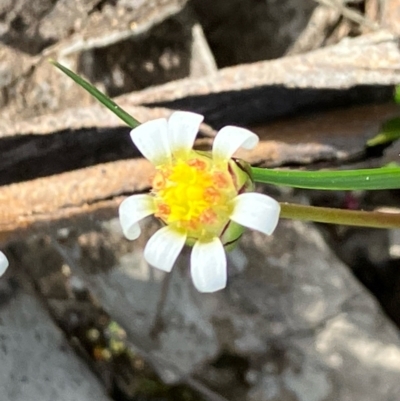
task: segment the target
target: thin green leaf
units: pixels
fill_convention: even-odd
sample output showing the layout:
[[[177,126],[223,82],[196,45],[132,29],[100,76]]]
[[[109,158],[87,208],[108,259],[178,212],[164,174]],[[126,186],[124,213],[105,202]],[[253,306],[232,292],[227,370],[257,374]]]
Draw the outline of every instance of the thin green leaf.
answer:
[[[400,138],[400,118],[395,118],[388,121],[383,125],[381,130],[378,135],[371,139],[367,141],[367,146],[371,146],[370,147],[384,144],[392,142]]]
[[[101,92],[87,81],[56,61],[54,60],[49,60],[51,64],[52,64],[63,72],[73,80],[79,85],[87,91],[101,103],[129,126],[132,128],[136,128],[141,123],[130,115],[107,96]]]
[[[396,189],[400,188],[400,168],[396,167],[383,167],[385,168],[352,170],[330,171],[304,171],[282,170],[275,170],[259,168],[252,168],[253,177],[256,182],[307,189],[332,190],[369,190]]]

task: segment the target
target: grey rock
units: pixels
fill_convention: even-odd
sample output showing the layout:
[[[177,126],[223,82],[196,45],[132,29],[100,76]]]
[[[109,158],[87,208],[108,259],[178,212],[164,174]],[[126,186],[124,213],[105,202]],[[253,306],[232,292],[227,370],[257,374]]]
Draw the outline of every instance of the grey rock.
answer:
[[[256,1],[244,0],[192,0],[192,5],[204,27],[209,42],[216,56],[218,65],[222,67],[230,65],[252,62],[260,60],[271,59],[283,56],[288,47],[295,41],[307,24],[313,10],[318,3],[311,0],[280,0],[279,2],[271,0]]]
[[[399,258],[400,256],[400,230],[398,229],[396,230],[391,230],[390,233],[390,256]]]
[[[3,120],[19,121],[23,117],[32,117],[58,111],[70,107],[92,105],[96,100],[47,62],[49,58],[57,60],[72,70],[83,76],[111,96],[186,77],[208,74],[217,69],[201,27],[190,13],[185,0],[162,0],[101,2],[97,0],[82,0],[32,1],[24,8],[24,0],[19,0],[14,3],[6,3],[1,10],[5,19],[0,24],[0,102]]]
[[[34,400],[51,401],[110,401],[103,387],[94,375],[76,355],[69,346],[60,329],[54,325],[43,304],[35,296],[28,284],[27,277],[18,272],[13,261],[9,270],[13,277],[7,276],[2,278],[0,284],[0,338],[1,342],[0,351],[1,364],[0,369],[0,399],[6,401],[30,401]]]
[[[397,36],[387,31],[379,31],[352,39],[347,38],[336,45],[327,47],[304,54],[224,68],[211,75],[195,79],[188,78],[122,96],[116,100],[120,104],[139,104],[195,111],[204,115],[207,122],[217,129],[228,124],[250,125],[259,124],[284,115],[319,110],[330,107],[341,107],[374,101],[388,100],[392,98],[392,85],[396,85],[400,78],[397,67],[400,61],[400,55]]]
[[[236,252],[229,255],[229,281],[226,289],[214,294],[200,294],[193,287],[189,273],[189,248],[184,251],[170,276],[150,267],[143,259],[143,248],[147,239],[156,228],[152,219],[146,219],[142,226],[143,231],[139,240],[132,242],[123,240],[117,220],[102,224],[102,233],[95,231],[81,235],[75,245],[63,248],[63,252],[74,273],[83,279],[104,307],[127,331],[129,340],[144,352],[167,383],[182,380],[193,374],[231,400],[274,401],[394,400],[400,389],[398,374],[400,367],[400,341],[397,331],[384,315],[375,301],[355,280],[349,271],[332,253],[317,230],[311,225],[290,221],[281,221],[275,234],[271,238],[254,232],[247,232]],[[240,386],[235,375],[223,373],[213,366],[225,353],[246,361],[246,367],[239,372],[247,383]]]

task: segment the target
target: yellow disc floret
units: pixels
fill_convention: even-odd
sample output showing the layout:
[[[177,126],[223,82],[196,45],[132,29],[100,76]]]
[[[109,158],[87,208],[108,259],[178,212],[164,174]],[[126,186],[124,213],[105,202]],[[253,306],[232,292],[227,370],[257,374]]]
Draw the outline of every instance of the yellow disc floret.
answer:
[[[209,240],[221,234],[228,223],[232,210],[231,200],[235,198],[238,193],[226,163],[218,165],[207,155],[192,151],[188,157],[175,159],[171,164],[158,166],[156,174],[153,180],[153,187],[152,191],[155,197],[156,215],[166,223],[177,230],[187,232],[189,239]]]

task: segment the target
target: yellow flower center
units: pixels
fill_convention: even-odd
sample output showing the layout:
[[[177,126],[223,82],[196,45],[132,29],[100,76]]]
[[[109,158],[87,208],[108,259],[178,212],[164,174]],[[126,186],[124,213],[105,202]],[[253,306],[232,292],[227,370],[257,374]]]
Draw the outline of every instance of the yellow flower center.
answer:
[[[209,240],[221,234],[229,221],[229,217],[232,212],[231,200],[238,195],[231,174],[228,169],[228,164],[217,164],[207,155],[192,151],[188,157],[175,159],[172,164],[158,166],[153,182],[153,187],[152,191],[155,197],[156,216],[176,230],[187,232],[189,240]]]

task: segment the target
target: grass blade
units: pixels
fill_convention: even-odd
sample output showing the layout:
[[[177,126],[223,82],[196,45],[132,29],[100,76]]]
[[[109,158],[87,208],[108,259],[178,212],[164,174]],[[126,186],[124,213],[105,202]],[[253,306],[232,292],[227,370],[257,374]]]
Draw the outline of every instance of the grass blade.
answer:
[[[141,123],[135,119],[124,110],[120,107],[112,100],[87,81],[79,76],[69,69],[61,64],[54,60],[50,60],[50,63],[59,69],[79,85],[87,91],[94,97],[102,104],[106,107],[129,126],[132,128],[136,128]]]

